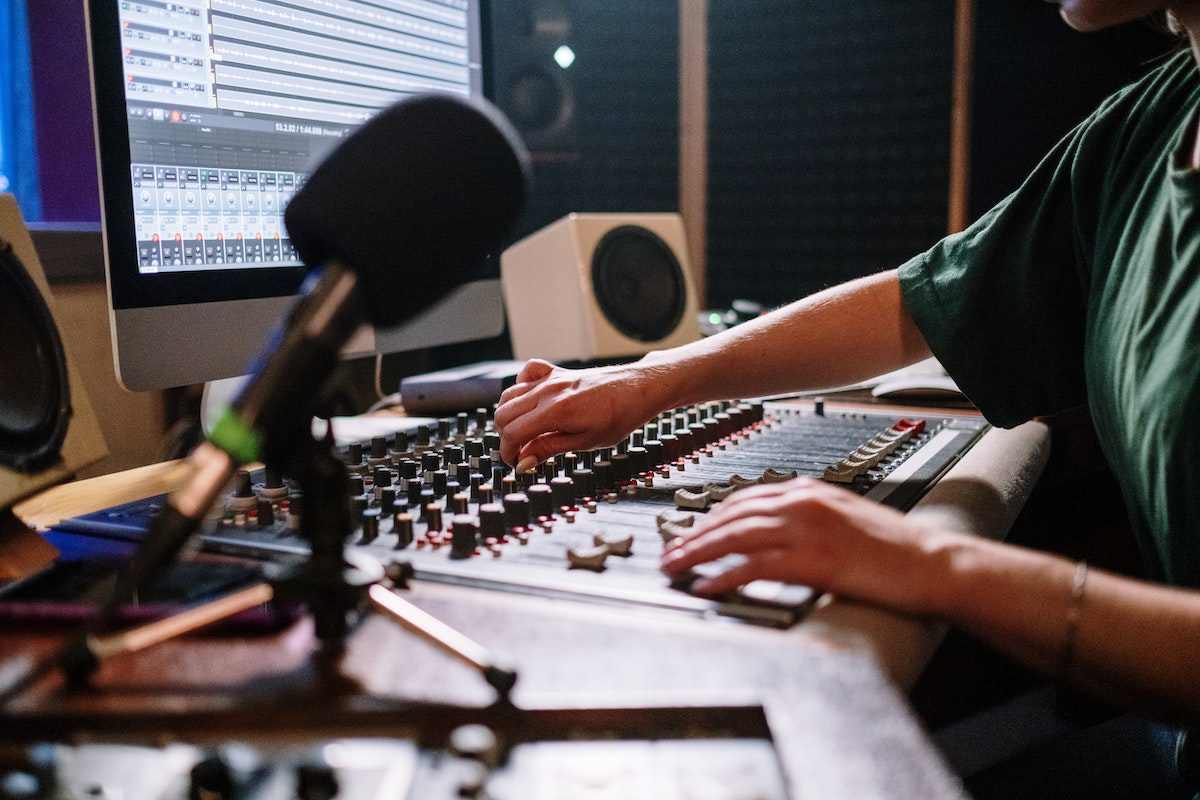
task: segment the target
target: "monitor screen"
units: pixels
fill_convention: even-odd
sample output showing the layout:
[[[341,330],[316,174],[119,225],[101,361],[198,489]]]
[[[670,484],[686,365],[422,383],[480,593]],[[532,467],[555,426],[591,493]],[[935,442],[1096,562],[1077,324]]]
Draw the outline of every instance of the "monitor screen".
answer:
[[[290,301],[306,273],[290,243],[282,216],[288,201],[322,157],[380,109],[405,96],[434,90],[481,97],[484,87],[481,0],[87,0],[108,277],[119,375],[129,388],[153,388],[241,374],[253,350]],[[431,322],[370,348],[390,351],[493,336],[502,330],[499,289],[470,288],[473,304],[488,296],[487,325],[463,328]]]
[[[467,0],[392,0],[380,3],[349,0],[176,0],[117,3],[129,139],[131,191],[135,212],[138,272],[145,273],[299,265],[283,224],[283,209],[316,160],[381,108],[408,94],[433,90],[472,95],[481,91],[478,25],[470,24]]]

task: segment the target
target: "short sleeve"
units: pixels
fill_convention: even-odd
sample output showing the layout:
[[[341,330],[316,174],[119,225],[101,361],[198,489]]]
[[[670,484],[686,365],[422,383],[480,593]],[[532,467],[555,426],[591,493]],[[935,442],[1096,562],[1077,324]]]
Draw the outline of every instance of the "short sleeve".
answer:
[[[961,234],[952,235],[900,267],[899,276],[904,304],[933,352],[966,395],[993,424],[1008,428],[1030,419],[1083,404],[1087,400],[1083,368],[1086,308],[1082,287],[1087,236],[1080,231],[1092,211],[1079,208],[1078,164],[1086,133],[1086,122],[1061,141],[1017,190]]]

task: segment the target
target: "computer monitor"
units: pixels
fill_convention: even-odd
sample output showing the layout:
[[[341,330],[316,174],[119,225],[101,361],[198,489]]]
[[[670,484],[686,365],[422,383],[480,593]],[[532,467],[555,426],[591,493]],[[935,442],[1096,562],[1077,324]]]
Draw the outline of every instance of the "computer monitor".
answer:
[[[321,158],[375,112],[407,94],[432,90],[479,96],[484,91],[481,0],[88,0],[88,26],[112,332],[118,377],[128,389],[149,390],[242,375],[272,328],[290,306],[306,271],[291,246],[282,218],[288,200]],[[467,284],[421,317],[392,331],[366,331],[354,344],[353,353],[394,352],[495,336],[503,330],[503,312],[498,279]],[[380,160],[403,156],[381,151]]]

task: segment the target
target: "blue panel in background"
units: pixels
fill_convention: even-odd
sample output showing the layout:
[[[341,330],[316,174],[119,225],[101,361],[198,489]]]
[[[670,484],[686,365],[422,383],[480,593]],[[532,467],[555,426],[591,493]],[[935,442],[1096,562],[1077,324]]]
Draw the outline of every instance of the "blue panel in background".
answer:
[[[25,0],[0,0],[0,191],[14,193],[27,220],[41,220],[41,201],[39,188],[30,55]]]

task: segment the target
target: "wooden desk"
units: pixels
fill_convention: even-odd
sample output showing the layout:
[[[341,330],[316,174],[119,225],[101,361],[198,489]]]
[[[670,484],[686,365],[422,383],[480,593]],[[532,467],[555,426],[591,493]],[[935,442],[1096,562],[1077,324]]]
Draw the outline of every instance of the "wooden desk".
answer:
[[[624,727],[630,735],[719,728],[742,731],[762,718],[776,742],[794,797],[957,798],[963,794],[925,738],[903,698],[940,640],[942,627],[849,602],[829,600],[793,629],[781,631],[430,584],[417,584],[408,594],[413,601],[490,647],[515,655],[522,676],[512,699],[520,712],[491,707],[492,693],[475,674],[379,618],[370,618],[352,635],[340,664],[349,683],[333,682],[309,660],[315,642],[304,621],[280,635],[255,639],[191,638],[105,664],[91,691],[71,691],[52,678],[12,705],[0,723],[11,735],[59,737],[78,731],[125,736],[137,731],[186,737],[301,729],[322,737],[349,730],[374,733],[431,732],[468,719],[536,725]],[[935,523],[992,537],[1004,536],[1044,466],[1050,444],[1046,427],[1034,422],[1010,431],[991,430],[910,513]],[[20,506],[25,518],[40,524],[167,489],[179,470],[168,464],[58,488]],[[0,685],[7,685],[31,659],[50,650],[60,638],[52,633],[0,633]]]

